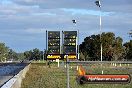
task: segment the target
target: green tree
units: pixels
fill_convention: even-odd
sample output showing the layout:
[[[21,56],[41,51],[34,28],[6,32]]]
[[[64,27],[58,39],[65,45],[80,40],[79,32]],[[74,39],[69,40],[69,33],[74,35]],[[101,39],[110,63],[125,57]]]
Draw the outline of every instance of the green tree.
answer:
[[[106,33],[102,33],[101,37],[103,37],[101,39],[103,50],[102,49],[103,55],[103,60],[109,60],[107,61],[112,60],[113,51],[113,47],[112,47],[115,41],[115,34],[110,32]]]
[[[29,51],[25,51],[24,53],[25,59],[30,60],[39,60],[43,58],[43,51],[38,50],[40,49],[35,48],[35,49]]]
[[[132,60],[132,40],[130,40],[130,41],[125,43],[124,45],[125,49],[125,59],[128,60]]]
[[[18,60],[24,60],[25,58],[24,53],[17,53]]]
[[[0,43],[0,62],[6,61],[8,56],[8,47],[6,47],[4,43]]]
[[[41,53],[39,49],[35,48],[34,50],[33,48],[33,59],[37,60],[41,59]]]
[[[81,51],[80,53],[80,60],[81,60],[85,61],[85,57]]]
[[[28,51],[25,51],[24,54],[25,59],[29,60],[33,59],[33,57],[32,50]]]
[[[100,50],[99,52],[100,48],[100,35],[92,35],[90,36],[85,38],[84,40],[85,41],[81,43],[83,44],[80,44],[79,48],[80,46],[80,52],[82,52],[83,56],[84,54],[85,60],[98,60],[99,58],[99,54]]]
[[[10,49],[8,51],[8,59],[11,60],[18,60],[19,59],[17,54],[14,50]]]
[[[123,44],[122,46],[123,40],[123,39],[119,37],[118,37],[114,39],[116,40],[115,41],[113,47],[113,56],[114,60],[122,60],[123,58],[123,56],[122,56],[124,52],[123,49]]]
[[[98,35],[92,35],[88,37],[85,38],[83,43],[81,44],[80,45],[80,53],[81,51],[84,56],[86,60],[100,60],[100,55],[101,51],[99,50],[101,50],[100,46],[102,42],[103,52],[102,50],[103,55],[102,53],[103,57],[103,60],[119,60],[121,58],[123,51],[122,40],[123,42],[122,38],[118,37],[115,37],[115,34],[111,32],[105,33],[104,31],[101,35],[101,40],[100,37],[99,33]]]

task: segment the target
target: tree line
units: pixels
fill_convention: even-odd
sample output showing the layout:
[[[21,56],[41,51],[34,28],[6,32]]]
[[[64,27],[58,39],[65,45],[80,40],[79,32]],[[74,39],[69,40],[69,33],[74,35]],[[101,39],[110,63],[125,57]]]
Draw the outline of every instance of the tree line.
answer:
[[[83,60],[90,60],[97,61],[97,60],[99,61],[101,57],[101,46],[100,46],[102,43],[102,56],[104,61],[111,61],[115,60],[113,61],[117,60],[115,61],[119,60],[123,61],[126,60],[124,61],[132,60],[132,40],[130,40],[130,41],[123,44],[123,39],[120,37],[116,37],[114,33],[110,32],[105,33],[104,31],[101,35],[101,37],[98,33],[98,35],[92,35],[88,37],[87,37],[83,40],[85,41],[81,43],[79,47],[80,47],[80,59]]]
[[[43,59],[43,51],[40,51],[40,50],[36,48],[32,50],[26,51],[22,53],[18,53],[6,46],[5,43],[0,43],[0,62],[11,61],[17,61],[32,60],[39,60]]]
[[[132,40],[131,40],[127,42],[123,43],[123,39],[120,37],[116,37],[114,33],[110,32],[105,33],[104,31],[101,35],[101,37],[99,34],[95,35],[93,35],[86,37],[82,43],[79,46],[80,60],[87,60],[94,61],[98,61],[100,60],[101,52],[100,48],[101,49],[100,45],[102,44],[102,52],[103,60],[106,61],[111,61],[115,60],[128,61],[132,60]],[[0,43],[0,62],[12,60],[20,60],[18,61],[25,60],[40,60],[44,59],[46,52],[47,51],[42,51],[36,48],[28,51],[26,51],[22,53],[17,53],[13,50],[6,46],[5,43]],[[130,35],[132,39],[132,33],[128,34]]]
[[[6,46],[5,43],[0,43],[0,62],[9,61],[16,60],[14,61],[19,60],[25,59],[23,57],[23,53],[17,53],[13,50]]]

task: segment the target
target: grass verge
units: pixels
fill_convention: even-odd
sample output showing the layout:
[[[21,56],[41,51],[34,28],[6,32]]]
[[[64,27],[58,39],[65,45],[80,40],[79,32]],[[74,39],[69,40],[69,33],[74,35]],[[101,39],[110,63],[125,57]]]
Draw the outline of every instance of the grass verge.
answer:
[[[20,88],[66,88],[66,69],[62,67],[58,68],[57,69],[57,65],[51,65],[51,68],[49,68],[43,64],[31,64],[31,66],[29,70],[26,75],[25,79],[23,79],[22,83],[22,87]],[[87,84],[81,85],[77,84],[76,79],[76,75],[77,73],[75,69],[76,69],[76,66],[72,66],[72,68],[70,68],[70,88],[132,88],[132,82],[128,84]],[[104,68],[104,73],[106,74],[110,73],[119,74],[132,74],[132,72],[129,71],[129,69],[110,69]],[[90,69],[89,67],[87,70],[88,71],[91,69],[94,74],[100,74],[100,71],[101,69],[95,66],[94,65],[92,69],[92,65]]]

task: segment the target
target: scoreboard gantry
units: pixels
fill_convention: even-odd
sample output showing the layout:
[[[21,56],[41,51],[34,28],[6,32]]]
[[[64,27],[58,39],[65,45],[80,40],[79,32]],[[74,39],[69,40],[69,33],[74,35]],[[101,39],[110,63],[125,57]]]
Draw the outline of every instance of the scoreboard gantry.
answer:
[[[46,58],[49,60],[62,59],[66,59],[67,56],[69,59],[73,59],[73,60],[77,59],[77,31],[62,31],[62,33],[59,31],[49,31],[47,32],[46,30],[46,39],[48,39],[48,41],[46,41],[46,46],[48,46],[48,48],[46,48],[47,52],[46,53]]]

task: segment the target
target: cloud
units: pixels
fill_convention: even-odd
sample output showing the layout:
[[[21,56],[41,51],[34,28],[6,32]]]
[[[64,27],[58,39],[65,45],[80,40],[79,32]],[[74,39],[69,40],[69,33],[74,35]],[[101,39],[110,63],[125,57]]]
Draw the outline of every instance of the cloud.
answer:
[[[15,3],[23,5],[37,5],[41,7],[39,8],[48,9],[63,8],[68,8],[83,9],[92,9],[96,10],[95,9],[97,10],[97,8],[94,2],[96,1],[92,0],[55,0],[57,1],[49,0],[13,0]],[[113,0],[101,0],[102,8],[102,10],[106,11],[115,12],[132,12],[131,7],[132,9],[132,1],[130,0],[115,0],[117,1]]]
[[[63,8],[74,8],[83,7],[87,4],[85,3],[89,4],[87,2],[89,1],[86,0],[55,0],[57,1],[49,0],[13,0],[15,3],[25,5],[38,5],[42,8],[46,9],[50,9]],[[89,0],[91,1],[93,0]],[[84,3],[85,5],[83,5]]]
[[[100,11],[89,10],[83,9],[67,9],[63,8],[62,10],[66,12],[68,12],[72,14],[73,15],[78,15],[76,14],[81,15],[95,15],[99,16],[100,15]],[[113,12],[101,12],[101,15],[104,16],[108,16],[115,13]]]
[[[122,12],[127,13],[132,12],[132,8],[131,10],[132,6],[132,0],[115,0],[117,1],[113,0],[102,0],[102,9],[106,11],[110,11],[114,12],[112,11],[117,12]]]
[[[8,44],[8,46],[18,51],[23,51],[29,49],[35,48],[36,47],[41,49],[42,51],[45,47],[45,31],[48,30],[54,31],[55,30],[79,30],[80,34],[80,43],[82,42],[85,37],[90,35],[93,34],[98,34],[99,32],[99,9],[95,4],[93,0],[55,0],[57,1],[49,0],[2,0],[0,3],[0,40],[3,41]],[[132,2],[131,0],[103,0],[101,1],[102,7],[102,31],[105,32],[113,32],[117,35],[123,37],[126,41],[130,38],[127,38],[127,33],[132,27],[132,19],[131,21],[132,16],[132,12],[131,8]],[[72,22],[73,19],[77,20],[77,24],[75,28],[75,26]]]
[[[0,11],[3,15],[22,15],[27,14],[25,15],[30,14],[36,12],[41,12],[41,8],[40,10],[38,6],[25,6],[16,4],[12,2],[13,3],[8,3],[4,4],[0,3],[1,6]]]
[[[43,29],[33,29],[31,28],[24,31],[31,34],[40,34],[46,31],[42,30]]]

